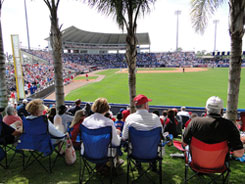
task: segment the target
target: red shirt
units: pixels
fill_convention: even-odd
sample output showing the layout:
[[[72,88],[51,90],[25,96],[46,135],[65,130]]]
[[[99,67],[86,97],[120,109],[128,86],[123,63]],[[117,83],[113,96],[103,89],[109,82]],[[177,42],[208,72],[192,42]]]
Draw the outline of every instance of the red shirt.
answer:
[[[71,132],[71,138],[73,145],[76,141],[77,137],[79,133],[79,128],[81,123],[82,125],[83,120],[81,120],[80,123],[78,123],[73,126],[73,130]]]
[[[164,127],[164,120],[161,118],[160,119],[161,123]]]
[[[15,115],[6,115],[5,117],[4,115],[3,121],[5,124],[10,125],[15,122],[17,121],[21,121],[22,123],[22,120],[19,116]]]
[[[166,124],[170,123],[170,119],[168,117],[165,121],[165,125],[168,125]],[[178,125],[178,122],[175,118],[175,124]]]
[[[185,124],[185,129],[191,121],[191,119],[189,119]]]

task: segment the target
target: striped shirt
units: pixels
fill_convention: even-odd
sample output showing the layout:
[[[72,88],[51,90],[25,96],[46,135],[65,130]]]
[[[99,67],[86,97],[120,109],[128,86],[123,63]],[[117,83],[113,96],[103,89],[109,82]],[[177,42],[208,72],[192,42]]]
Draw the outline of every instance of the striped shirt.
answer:
[[[162,128],[162,125],[159,117],[155,114],[149,112],[145,109],[139,109],[134,113],[129,115],[126,119],[124,126],[122,135],[122,139],[126,140],[127,138],[128,140],[128,130],[130,126],[131,126],[138,130],[151,130],[155,128],[160,127]]]

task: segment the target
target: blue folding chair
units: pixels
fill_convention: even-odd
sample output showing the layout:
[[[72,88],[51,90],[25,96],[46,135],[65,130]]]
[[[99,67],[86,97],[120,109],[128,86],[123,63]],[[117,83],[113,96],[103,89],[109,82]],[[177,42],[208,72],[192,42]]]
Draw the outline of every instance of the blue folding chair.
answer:
[[[110,170],[110,183],[112,183],[112,171],[113,163],[112,150],[111,152],[110,150],[108,155],[108,151],[111,146],[112,131],[112,127],[109,126],[96,129],[89,129],[84,126],[81,123],[80,128],[80,134],[83,152],[83,154],[81,150],[80,158],[79,179],[79,183],[82,183],[84,179],[85,171],[86,170],[89,176],[85,183],[88,183],[93,177],[97,176],[97,180],[98,178],[102,184],[103,182],[101,176],[97,171],[96,164],[98,167],[98,163],[102,169],[104,165],[105,167],[108,161],[109,162]],[[83,167],[81,161],[81,160],[83,160]]]
[[[16,148],[18,150],[22,150],[23,152],[23,169],[25,169],[31,165],[36,161],[38,162],[40,166],[44,168],[48,173],[51,173],[57,159],[59,155],[60,150],[56,151],[57,154],[52,164],[51,159],[51,154],[55,151],[54,146],[51,141],[51,138],[58,139],[65,138],[63,137],[58,138],[56,137],[51,137],[48,130],[48,124],[47,117],[45,116],[41,116],[33,119],[23,119],[23,133],[20,138],[20,139]],[[40,160],[45,158],[48,157],[48,168],[44,163]],[[26,159],[27,156],[27,161]]]
[[[2,161],[2,163],[0,163],[1,168],[2,166],[5,170],[6,169],[10,167],[10,165],[14,159],[16,154],[15,150],[15,146],[13,144],[9,144],[6,140],[7,138],[5,134],[4,136],[3,129],[3,123],[1,119],[0,121],[0,162]],[[13,152],[11,157],[9,158],[8,159],[8,154],[11,150]]]
[[[155,183],[154,180],[150,174],[149,170],[153,169],[153,164],[154,162],[159,164],[159,171],[158,169],[157,173],[159,176],[159,183],[162,183],[162,148],[164,145],[162,142],[162,131],[161,127],[155,128],[151,130],[147,131],[143,131],[137,130],[133,127],[129,127],[128,149],[127,164],[127,183],[130,183],[130,172],[132,176],[132,182],[134,182],[138,180],[144,176],[145,175],[149,180],[151,182]],[[141,168],[143,170],[139,170],[138,165],[140,163],[149,163],[149,165],[145,170]],[[133,170],[134,172],[137,168],[138,172],[138,177],[134,176]]]

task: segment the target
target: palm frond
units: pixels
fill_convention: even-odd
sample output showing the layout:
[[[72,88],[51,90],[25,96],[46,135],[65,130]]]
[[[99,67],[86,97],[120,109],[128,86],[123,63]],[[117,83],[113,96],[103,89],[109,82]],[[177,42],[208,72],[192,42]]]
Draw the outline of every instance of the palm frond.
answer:
[[[87,0],[88,3],[90,7],[96,7],[99,12],[107,15],[111,15],[117,22],[119,26],[119,28],[124,29],[125,25],[126,27],[128,26],[127,23],[126,18],[129,12],[129,3],[132,10],[132,16],[136,17],[133,20],[135,21],[140,14],[140,13],[144,15],[144,13],[149,12],[150,12],[150,4],[155,4],[153,3],[157,0]],[[137,10],[140,8],[140,9],[138,12]]]
[[[225,0],[192,0],[191,3],[191,17],[192,25],[194,28],[196,32],[204,33],[204,31],[208,23],[209,18],[214,14],[216,10]]]

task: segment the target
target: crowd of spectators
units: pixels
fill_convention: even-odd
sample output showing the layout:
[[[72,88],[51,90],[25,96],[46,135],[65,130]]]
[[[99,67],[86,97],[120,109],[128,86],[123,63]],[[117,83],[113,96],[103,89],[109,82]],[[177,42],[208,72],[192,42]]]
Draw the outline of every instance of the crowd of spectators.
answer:
[[[214,58],[206,59],[198,58],[194,52],[162,52],[160,53],[138,53],[136,59],[136,67],[151,67],[153,68],[158,67],[229,67],[229,59],[225,58]],[[127,66],[125,54],[88,54],[68,53],[64,53],[62,57],[64,65],[63,66],[64,82],[69,83],[73,78],[76,74],[89,72],[93,68],[97,69],[120,68],[126,68]],[[51,53],[46,50],[32,50],[22,49],[22,50],[43,60],[47,61],[46,65],[45,63],[30,64],[24,64],[23,66],[24,86],[26,94],[32,94],[36,91],[45,88],[51,84],[54,80],[54,72],[53,61]],[[7,86],[9,91],[16,91],[16,86],[14,68],[13,64],[7,64],[6,69]]]
[[[195,52],[162,52],[158,53],[138,53],[136,57],[136,66],[139,67],[199,67],[229,67],[229,59],[216,57],[212,58],[200,58],[196,56]],[[118,53],[116,54],[90,54],[68,53],[63,53],[62,57],[66,67],[77,72],[83,73],[90,70],[90,68],[94,67],[102,69],[113,68],[126,68],[127,66],[125,54]],[[24,50],[24,51],[36,56],[47,61],[52,64],[53,63],[51,53],[47,51],[37,50]]]
[[[39,64],[23,64],[22,66],[23,76],[25,95],[33,94],[37,91],[39,91],[45,88],[54,83],[54,69],[53,65],[46,64],[42,63],[37,63]],[[7,88],[9,91],[8,95],[9,94],[16,91],[16,83],[15,78],[14,65],[12,64],[7,64],[6,67],[6,76]],[[70,81],[74,77],[75,73],[66,68],[63,69],[63,74],[64,82],[66,83]],[[70,65],[66,65],[69,66],[70,68]]]

